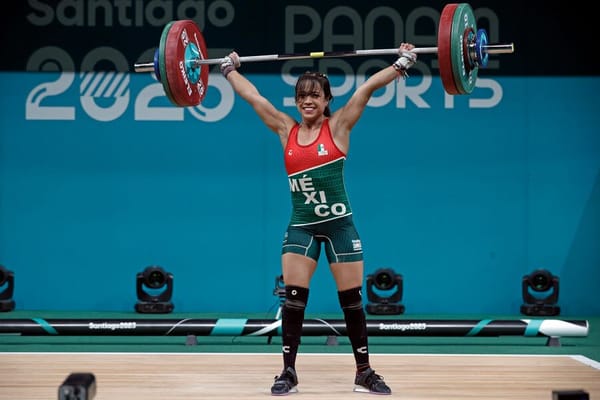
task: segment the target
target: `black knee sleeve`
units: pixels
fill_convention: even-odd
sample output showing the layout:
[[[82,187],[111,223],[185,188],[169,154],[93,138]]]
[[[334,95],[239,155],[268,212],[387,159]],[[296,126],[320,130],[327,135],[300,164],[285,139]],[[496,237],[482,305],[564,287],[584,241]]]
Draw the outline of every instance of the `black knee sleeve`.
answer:
[[[303,287],[286,285],[285,290],[285,301],[284,306],[292,309],[303,310],[306,308],[307,303],[308,299],[309,289]]]
[[[351,310],[362,309],[362,296],[361,291],[362,287],[358,287],[350,289],[343,291],[338,291],[339,302],[341,306],[344,311]]]
[[[299,343],[300,345],[302,332],[305,309],[307,304],[309,289],[296,286],[285,286],[286,298],[282,308],[282,333],[283,345],[289,349],[291,353],[289,362],[293,362]]]
[[[347,290],[338,292],[339,301],[343,311],[349,339],[352,345],[354,355],[357,367],[357,369],[365,368],[369,366],[368,338],[367,335],[366,318],[362,303],[361,286]]]

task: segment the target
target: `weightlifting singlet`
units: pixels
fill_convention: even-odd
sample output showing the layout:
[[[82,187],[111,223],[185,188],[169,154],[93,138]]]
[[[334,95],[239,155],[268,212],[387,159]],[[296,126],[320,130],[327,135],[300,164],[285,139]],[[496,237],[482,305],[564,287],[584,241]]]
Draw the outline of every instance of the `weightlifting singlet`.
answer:
[[[299,226],[315,224],[344,217],[352,214],[344,183],[343,169],[346,156],[334,143],[329,126],[328,119],[324,119],[318,136],[310,145],[299,145],[298,140],[298,133],[300,125],[296,124],[290,131],[284,154],[286,171],[288,175],[293,210],[290,223],[291,226]]]

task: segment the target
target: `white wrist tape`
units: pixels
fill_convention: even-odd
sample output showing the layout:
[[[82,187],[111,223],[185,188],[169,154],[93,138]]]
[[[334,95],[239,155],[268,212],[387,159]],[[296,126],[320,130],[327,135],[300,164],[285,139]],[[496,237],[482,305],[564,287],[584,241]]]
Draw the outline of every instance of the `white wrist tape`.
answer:
[[[400,57],[392,64],[395,69],[402,75],[406,78],[408,75],[407,70],[415,64],[417,57],[416,53],[408,52],[402,52]]]
[[[226,78],[229,73],[234,70],[241,66],[241,64],[238,57],[233,57],[236,59],[232,59],[232,57],[227,56],[222,60],[225,60],[221,63],[220,68],[221,72],[225,78]]]

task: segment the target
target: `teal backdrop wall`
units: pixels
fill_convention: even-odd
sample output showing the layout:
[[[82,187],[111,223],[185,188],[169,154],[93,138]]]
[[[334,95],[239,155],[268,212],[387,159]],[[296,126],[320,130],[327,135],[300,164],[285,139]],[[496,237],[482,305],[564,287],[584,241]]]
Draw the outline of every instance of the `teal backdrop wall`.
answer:
[[[64,78],[65,74],[4,73],[0,75],[2,119],[0,125],[0,252],[2,263],[16,274],[15,300],[19,309],[131,310],[135,301],[135,275],[147,266],[157,264],[174,274],[174,303],[177,311],[268,312],[278,300],[271,294],[279,268],[280,245],[289,214],[290,202],[278,138],[263,127],[249,107],[223,88],[220,75],[213,73],[204,115],[170,106],[162,95],[152,99],[143,121],[139,98],[158,85],[149,74],[131,74],[125,110],[110,122],[92,118],[75,83],[56,96],[39,88]],[[420,97],[404,98],[403,80],[393,84],[394,91],[377,93],[378,106],[370,106],[354,131],[346,178],[365,251],[367,274],[381,267],[392,268],[404,276],[404,303],[408,313],[517,313],[521,302],[521,276],[543,267],[560,277],[560,303],[564,314],[598,314],[600,214],[600,120],[594,100],[600,88],[600,78],[510,78],[490,80],[502,88],[502,96],[493,107],[484,106],[491,90],[479,87],[469,96],[446,98],[436,78]],[[323,262],[312,285],[310,310],[330,313],[338,309],[335,287]],[[279,76],[250,76],[269,98],[280,107],[293,90]],[[52,120],[63,111],[59,108],[32,111],[33,95],[45,96],[42,106],[71,109],[73,118]],[[407,80],[407,93],[412,93],[428,79]],[[333,105],[342,104],[347,94],[336,96]],[[339,86],[345,78],[333,76],[334,85]],[[220,116],[215,110],[232,107]]]
[[[16,309],[134,311],[136,274],[151,265],[159,265],[174,274],[174,306],[180,312],[241,312],[275,314],[278,298],[271,293],[280,270],[280,249],[291,206],[279,141],[238,97],[213,66],[207,96],[200,106],[184,109],[171,106],[153,75],[132,72],[134,62],[151,60],[167,20],[194,18],[208,41],[210,57],[220,57],[235,47],[242,55],[394,47],[405,39],[421,47],[436,46],[436,29],[443,1],[376,2],[210,1],[105,1],[101,2],[26,0],[0,16],[4,55],[0,74],[0,264],[14,272]],[[519,314],[522,276],[543,267],[559,277],[561,315],[600,315],[600,121],[599,110],[600,74],[583,42],[572,38],[595,37],[593,13],[582,7],[550,8],[539,2],[515,5],[493,0],[472,3],[478,26],[488,29],[490,43],[516,42],[515,54],[490,57],[488,68],[480,70],[475,90],[468,96],[445,95],[435,55],[421,55],[407,82],[401,80],[377,92],[354,131],[347,167],[347,185],[365,252],[366,275],[386,266],[403,275],[403,302],[407,314]],[[291,100],[295,76],[309,68],[328,73],[334,87],[333,110],[342,105],[367,74],[394,61],[392,56],[244,64],[241,68],[275,105],[295,115]],[[338,312],[336,289],[325,262],[321,262],[312,284],[308,312]]]

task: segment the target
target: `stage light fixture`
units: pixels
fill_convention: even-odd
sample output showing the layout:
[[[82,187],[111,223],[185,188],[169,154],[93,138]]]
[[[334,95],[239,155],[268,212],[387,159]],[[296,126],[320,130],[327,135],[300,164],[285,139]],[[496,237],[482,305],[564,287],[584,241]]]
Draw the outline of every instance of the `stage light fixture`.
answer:
[[[281,318],[284,304],[286,299],[286,295],[285,284],[283,279],[283,275],[277,275],[275,278],[275,283],[273,291],[273,295],[278,297],[279,301],[278,308],[275,317],[276,320],[282,319]],[[267,342],[269,345],[272,341],[272,336],[268,336]]]
[[[139,313],[169,313],[173,311],[174,305],[170,302],[173,290],[173,275],[166,272],[161,266],[149,266],[141,272],[137,274],[136,281],[136,289],[138,301],[135,306],[135,310]]]
[[[395,272],[389,268],[380,268],[373,273],[367,276],[367,298],[369,302],[366,306],[367,313],[377,315],[392,315],[404,313],[405,307],[400,303],[403,293],[403,279],[402,275]]]
[[[59,388],[58,395],[58,400],[93,400],[96,394],[96,380],[93,373],[86,373],[78,372],[76,373],[71,373],[64,381]]]
[[[276,315],[276,319],[279,319],[281,316],[282,308],[286,299],[286,295],[285,284],[283,279],[283,275],[279,275],[275,277],[275,286],[273,290],[273,295],[278,296],[279,298],[279,304],[278,309]]]
[[[15,306],[15,302],[12,298],[14,290],[14,273],[6,268],[0,264],[0,312],[6,312],[14,310]]]
[[[273,291],[273,295],[278,296],[281,302],[285,301],[286,292],[285,289],[285,284],[283,279],[283,275],[279,275],[275,277],[275,285]]]
[[[575,390],[552,390],[552,400],[590,400],[589,394],[587,391],[580,389]]]
[[[546,269],[538,269],[522,277],[522,295],[524,303],[521,307],[521,313],[530,316],[555,316],[560,314],[560,307],[557,305],[559,292],[559,278]]]

